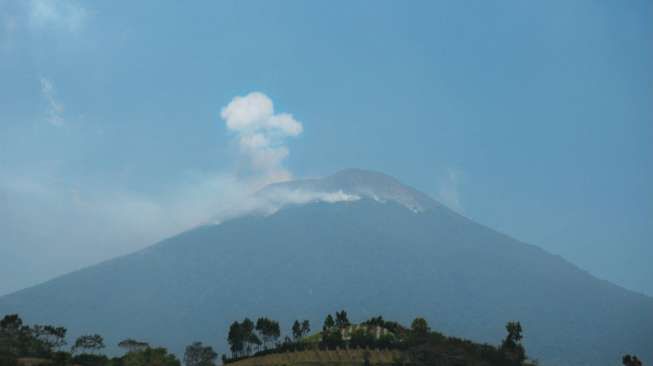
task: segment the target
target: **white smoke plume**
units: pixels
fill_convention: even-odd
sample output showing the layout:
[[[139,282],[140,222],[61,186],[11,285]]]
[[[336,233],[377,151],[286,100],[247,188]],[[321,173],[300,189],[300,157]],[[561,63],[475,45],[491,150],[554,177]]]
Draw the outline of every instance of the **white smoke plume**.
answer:
[[[290,172],[283,167],[283,162],[290,153],[284,141],[289,137],[295,137],[301,134],[303,130],[303,125],[290,114],[286,113],[275,114],[273,102],[268,96],[259,92],[253,92],[244,96],[237,96],[226,106],[221,110],[221,117],[225,122],[227,129],[235,133],[237,137],[239,150],[248,162],[250,170],[253,174],[263,178],[269,183],[287,180],[291,178]]]
[[[216,224],[246,214],[273,214],[286,205],[314,202],[349,202],[358,198],[341,192],[315,192],[280,190],[263,194],[257,194],[264,184],[290,179],[291,173],[282,165],[288,154],[286,139],[301,135],[304,126],[291,115],[275,113],[271,99],[258,91],[242,97],[236,97],[222,109],[221,115],[227,129],[235,137],[240,155],[246,161],[250,174],[244,176],[234,171],[180,171],[186,180],[164,183],[151,192],[134,192],[69,176],[56,165],[25,166],[16,171],[0,170],[0,243],[14,243],[10,246],[0,246],[0,258],[9,258],[0,262],[0,278],[20,277],[22,282],[0,283],[0,294],[21,288],[87,265],[141,249],[167,237],[204,224]],[[55,85],[48,79],[41,80],[41,91],[47,103],[48,122],[57,126],[65,125],[63,107],[55,97]],[[38,257],[35,253],[50,253]]]

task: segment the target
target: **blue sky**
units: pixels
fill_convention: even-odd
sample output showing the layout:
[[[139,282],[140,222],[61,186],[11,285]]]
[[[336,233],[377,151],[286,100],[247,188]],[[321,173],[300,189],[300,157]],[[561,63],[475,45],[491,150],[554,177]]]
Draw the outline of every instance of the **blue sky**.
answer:
[[[472,219],[560,255],[600,277],[653,296],[653,102],[653,4],[649,1],[422,1],[213,1],[186,3],[175,1],[0,1],[0,279],[0,293],[6,293],[107,258],[132,251],[192,225],[240,197],[243,174],[253,174],[248,158],[238,147],[242,132],[227,129],[220,111],[236,97],[259,91],[274,103],[274,113],[288,113],[303,126],[300,134],[275,138],[272,148],[289,151],[275,168],[294,177],[321,176],[349,166],[383,171],[433,196]]]

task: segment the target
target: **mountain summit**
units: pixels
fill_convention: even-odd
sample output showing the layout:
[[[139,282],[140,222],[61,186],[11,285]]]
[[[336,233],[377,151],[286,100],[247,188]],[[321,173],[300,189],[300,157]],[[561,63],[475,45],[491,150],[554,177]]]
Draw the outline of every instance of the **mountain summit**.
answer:
[[[28,323],[68,325],[71,337],[98,331],[112,346],[127,337],[167,347],[181,353],[185,345],[197,340],[214,345],[222,352],[227,351],[226,338],[229,326],[235,320],[265,316],[278,320],[287,331],[295,319],[310,319],[312,330],[322,327],[321,315],[345,308],[355,323],[380,314],[408,324],[416,317],[425,317],[434,329],[455,336],[496,344],[504,337],[506,321],[519,320],[524,328],[524,342],[529,355],[549,365],[617,365],[624,353],[633,353],[645,359],[653,359],[653,299],[596,278],[559,257],[495,231],[459,215],[413,189],[384,174],[358,170],[346,170],[322,179],[303,180],[272,185],[258,193],[266,196],[288,195],[302,198],[267,215],[249,215],[187,231],[130,255],[120,257],[0,298],[0,313],[20,313]]]
[[[425,194],[403,184],[396,179],[383,173],[360,169],[345,169],[324,178],[296,180],[268,185],[257,194],[264,196],[276,196],[283,192],[297,192],[333,194],[340,193],[352,198],[367,198],[382,202],[393,202],[406,207],[416,212],[421,212],[443,206]]]

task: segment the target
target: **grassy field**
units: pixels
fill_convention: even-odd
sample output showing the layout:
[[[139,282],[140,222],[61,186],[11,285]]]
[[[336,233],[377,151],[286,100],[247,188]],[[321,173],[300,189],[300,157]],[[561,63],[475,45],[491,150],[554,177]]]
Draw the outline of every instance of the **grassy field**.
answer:
[[[367,353],[370,364],[375,365],[391,365],[395,359],[400,358],[400,351],[396,350],[375,350],[353,349],[340,349],[338,350],[311,350],[268,355],[246,359],[229,364],[231,366],[319,366],[359,366],[363,364]]]
[[[46,359],[38,358],[20,358],[16,361],[18,361],[18,365],[23,366],[32,366],[47,365],[51,363],[51,361]]]

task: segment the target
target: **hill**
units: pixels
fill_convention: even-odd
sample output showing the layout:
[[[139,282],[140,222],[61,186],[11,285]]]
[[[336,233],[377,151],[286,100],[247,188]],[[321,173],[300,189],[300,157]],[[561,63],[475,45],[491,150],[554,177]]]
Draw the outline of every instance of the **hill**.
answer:
[[[275,366],[288,365],[286,366],[313,364],[322,365],[329,364],[343,366],[356,366],[363,365],[366,357],[367,356],[371,364],[376,365],[393,365],[397,359],[401,358],[401,352],[396,350],[381,351],[379,350],[371,350],[367,352],[362,349],[345,349],[341,350],[313,350],[266,355],[265,356],[250,358],[228,364],[232,366]]]
[[[520,320],[525,329],[525,345],[531,356],[551,365],[615,365],[625,353],[636,353],[646,360],[653,359],[653,300],[594,277],[561,258],[473,222],[388,176],[352,169],[321,180],[302,181],[270,187],[259,194],[275,196],[274,191],[341,191],[357,198],[330,203],[319,200],[286,206],[270,215],[248,215],[216,225],[206,225],[167,239],[142,251],[62,276],[46,283],[0,298],[0,313],[19,313],[32,323],[67,324],[72,336],[92,331],[101,333],[110,345],[128,336],[165,346],[181,354],[183,346],[197,339],[226,350],[226,333],[231,319],[263,315],[278,319],[287,330],[296,317],[310,319],[312,324],[321,324],[320,315],[344,307],[355,321],[381,314],[404,323],[423,315],[433,327],[452,335],[495,344],[503,335],[503,325],[510,320]]]

